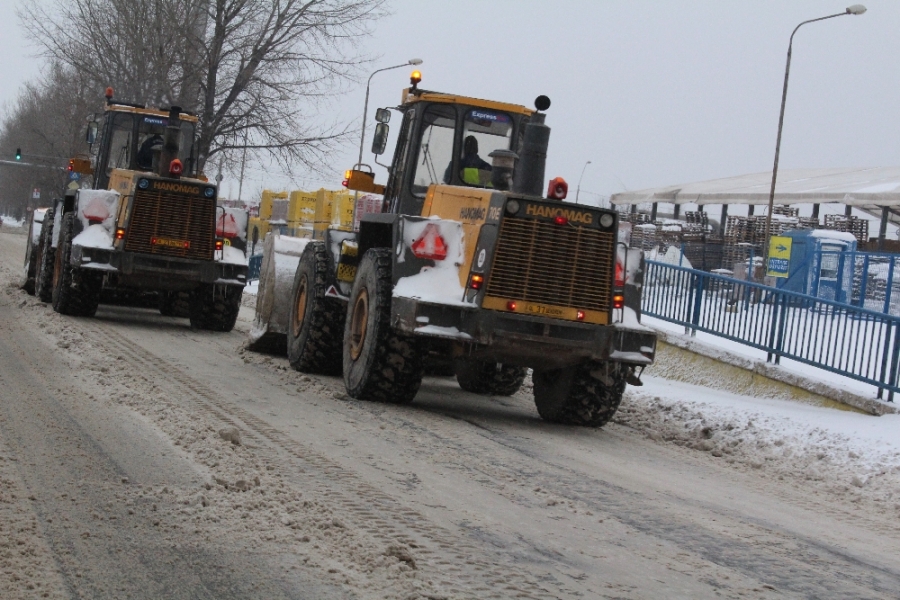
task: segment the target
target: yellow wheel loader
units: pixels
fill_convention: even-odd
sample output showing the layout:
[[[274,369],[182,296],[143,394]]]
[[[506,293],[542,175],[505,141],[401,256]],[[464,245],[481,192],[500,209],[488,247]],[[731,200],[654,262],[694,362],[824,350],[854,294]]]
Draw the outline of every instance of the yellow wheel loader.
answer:
[[[358,231],[328,229],[315,239],[274,251],[268,272],[270,293],[258,297],[269,314],[258,320],[257,338],[283,335],[290,362],[298,370],[342,374],[349,395],[358,399],[400,403],[413,401],[428,363],[453,370],[462,389],[487,396],[515,394],[531,368],[535,401],[540,417],[553,422],[597,427],[607,423],[619,406],[626,383],[640,385],[639,372],[655,358],[656,334],[639,323],[642,255],[617,242],[617,212],[565,202],[567,187],[561,177],[551,180],[545,195],[544,170],[550,130],[544,123],[550,100],[540,95],[533,108],[422,90],[415,75],[396,110],[402,119],[387,182],[376,185],[372,169],[360,163],[346,174],[347,189],[384,196],[381,211],[357,214]],[[377,155],[385,151],[390,110],[379,109],[372,151]]]
[[[235,323],[248,270],[246,252],[247,212],[217,206],[217,188],[198,173],[195,141],[198,118],[175,107],[165,110],[115,100],[109,87],[104,114],[91,117],[86,138],[91,147],[91,158],[75,158],[69,162],[70,182],[63,198],[56,201],[43,217],[34,287],[41,300],[52,302],[55,311],[68,315],[93,316],[102,298],[155,293],[162,315],[189,316],[193,328],[230,332]]]

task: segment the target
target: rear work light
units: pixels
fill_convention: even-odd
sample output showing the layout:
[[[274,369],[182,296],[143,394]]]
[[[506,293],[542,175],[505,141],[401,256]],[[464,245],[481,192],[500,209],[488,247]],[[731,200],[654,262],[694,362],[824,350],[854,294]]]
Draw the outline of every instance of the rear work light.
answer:
[[[428,223],[423,232],[411,245],[411,249],[416,257],[421,259],[438,260],[442,260],[446,259],[448,250],[446,242],[440,234],[438,226],[434,223]]]
[[[562,177],[557,177],[551,180],[550,180],[547,193],[547,197],[551,199],[561,200],[565,199],[567,195],[568,185]]]

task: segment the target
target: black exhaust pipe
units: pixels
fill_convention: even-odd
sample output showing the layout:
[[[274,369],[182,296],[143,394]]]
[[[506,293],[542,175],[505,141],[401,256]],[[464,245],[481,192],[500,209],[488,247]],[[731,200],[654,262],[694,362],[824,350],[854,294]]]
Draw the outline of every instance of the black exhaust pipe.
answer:
[[[543,193],[547,151],[549,143],[550,128],[544,124],[545,116],[542,112],[535,112],[525,127],[523,143],[519,155],[519,162],[516,167],[513,182],[513,192],[528,195],[542,197]],[[551,105],[548,97],[541,95],[535,101],[535,105],[538,111],[544,111]]]
[[[174,106],[169,109],[168,121],[164,137],[164,141],[160,156],[158,167],[160,176],[165,177],[178,177],[181,173],[175,174],[170,172],[170,166],[173,160],[178,158],[179,149],[179,140],[181,132],[179,116],[181,112],[181,107]]]

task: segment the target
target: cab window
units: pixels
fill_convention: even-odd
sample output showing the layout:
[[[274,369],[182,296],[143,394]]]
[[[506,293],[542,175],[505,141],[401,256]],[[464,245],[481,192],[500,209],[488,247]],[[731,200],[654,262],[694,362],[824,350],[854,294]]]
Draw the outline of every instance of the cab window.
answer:
[[[112,120],[109,151],[109,160],[108,165],[110,169],[129,169],[131,166],[131,159],[133,151],[133,142],[132,138],[134,125],[133,115],[128,113],[119,113],[114,115]]]
[[[417,195],[424,195],[430,185],[447,181],[452,168],[453,150],[456,122],[456,112],[452,106],[440,105],[431,105],[423,112],[421,134],[418,156],[415,165],[415,173],[412,179],[412,192]]]
[[[491,178],[491,164],[490,153],[498,149],[510,150],[513,121],[511,117],[504,113],[476,107],[466,112],[463,123],[462,142],[460,151],[458,171],[460,180],[467,185],[482,187],[489,187]]]

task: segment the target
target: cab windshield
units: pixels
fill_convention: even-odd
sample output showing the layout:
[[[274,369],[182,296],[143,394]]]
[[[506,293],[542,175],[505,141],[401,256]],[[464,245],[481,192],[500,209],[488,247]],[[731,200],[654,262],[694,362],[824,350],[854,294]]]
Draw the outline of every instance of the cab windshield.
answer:
[[[138,115],[137,148],[135,162],[135,169],[146,171],[157,171],[159,158],[163,143],[168,119],[164,117],[145,115]],[[179,148],[178,157],[184,166],[184,174],[190,176],[195,174],[196,169],[193,147],[194,142],[195,124],[187,121],[181,121],[180,125]]]

